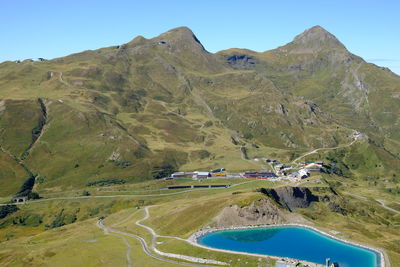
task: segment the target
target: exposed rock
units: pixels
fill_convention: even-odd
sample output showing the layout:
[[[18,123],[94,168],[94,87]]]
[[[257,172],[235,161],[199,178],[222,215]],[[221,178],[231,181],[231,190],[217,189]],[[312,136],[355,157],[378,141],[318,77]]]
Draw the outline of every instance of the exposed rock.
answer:
[[[231,56],[228,56],[226,59],[229,64],[233,66],[240,67],[248,67],[253,65],[256,63],[254,58],[251,56],[250,56],[243,54],[235,54]]]
[[[287,187],[282,187],[270,189],[261,188],[260,191],[273,199],[283,207],[291,211],[295,210],[297,208],[306,208],[310,206],[314,202],[318,202],[319,200],[317,196],[313,195],[311,191],[307,188],[303,187],[295,187],[285,186]]]
[[[287,223],[307,223],[300,215],[290,214],[279,208],[271,201],[267,199],[262,198],[248,206],[240,207],[237,205],[232,205],[223,209],[220,214],[213,219],[212,225],[218,227],[245,225],[274,224]]]
[[[113,161],[118,160],[120,157],[120,153],[119,153],[115,151],[113,151],[109,158],[108,159],[108,160]],[[114,137],[112,138],[113,140],[114,138]],[[111,137],[109,138],[111,139]]]
[[[392,94],[391,97],[394,98],[400,99],[400,94]]]
[[[309,29],[308,29],[299,35],[295,37],[294,41],[290,44],[293,46],[290,53],[312,53],[323,49],[328,47],[345,48],[336,37],[321,27],[319,26],[315,26]]]

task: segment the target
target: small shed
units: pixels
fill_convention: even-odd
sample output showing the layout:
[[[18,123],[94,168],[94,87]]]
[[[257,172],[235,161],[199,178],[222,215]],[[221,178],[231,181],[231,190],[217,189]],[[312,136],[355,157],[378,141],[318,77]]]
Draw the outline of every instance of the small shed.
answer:
[[[180,177],[189,177],[194,175],[194,173],[192,172],[176,172],[172,174],[171,173],[171,177],[175,178]]]

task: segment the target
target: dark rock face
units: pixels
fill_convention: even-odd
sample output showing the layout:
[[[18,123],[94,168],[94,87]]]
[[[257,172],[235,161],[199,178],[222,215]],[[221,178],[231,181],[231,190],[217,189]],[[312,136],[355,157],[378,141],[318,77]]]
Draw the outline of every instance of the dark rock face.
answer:
[[[311,191],[307,188],[303,187],[291,187],[283,187],[271,189],[267,189],[263,188],[260,191],[265,194],[290,211],[292,211],[298,208],[306,208],[310,206],[314,202],[318,202],[319,198],[317,196],[313,195]]]
[[[233,55],[226,58],[227,62],[232,66],[240,68],[240,67],[245,68],[243,67],[248,67],[252,66],[256,64],[254,57],[243,54],[239,54],[241,55]]]

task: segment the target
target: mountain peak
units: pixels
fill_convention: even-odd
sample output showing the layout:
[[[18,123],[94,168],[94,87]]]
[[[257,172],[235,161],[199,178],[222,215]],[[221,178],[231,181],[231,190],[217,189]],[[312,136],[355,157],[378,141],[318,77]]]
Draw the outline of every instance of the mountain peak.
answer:
[[[308,48],[314,51],[329,48],[345,48],[343,44],[332,34],[326,30],[322,27],[318,25],[306,30],[302,33],[296,36],[293,41],[292,44],[296,45],[301,47]]]
[[[201,43],[192,31],[192,30],[187,27],[183,26],[182,27],[178,27],[170,30],[164,33],[157,37],[157,39],[164,39],[174,43],[180,43],[180,42],[188,44],[194,43],[195,45],[200,47],[203,50],[205,50],[202,44]]]
[[[194,34],[191,29],[185,26],[180,26],[182,27],[177,27],[170,30],[165,33],[172,33],[184,35],[194,35]]]
[[[339,44],[340,44],[336,37],[326,30],[320,26],[315,26],[311,28],[306,30],[302,33],[296,36],[294,40],[294,42],[300,43],[304,43],[316,41],[326,41],[333,42]]]

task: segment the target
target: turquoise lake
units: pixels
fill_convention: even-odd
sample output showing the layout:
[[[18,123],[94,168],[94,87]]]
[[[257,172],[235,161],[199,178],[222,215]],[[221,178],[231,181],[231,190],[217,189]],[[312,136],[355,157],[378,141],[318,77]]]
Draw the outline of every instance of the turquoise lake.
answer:
[[[267,228],[260,228],[233,230],[227,230],[210,233],[203,236],[198,239],[199,243],[208,247],[234,251],[293,258],[321,264],[325,264],[326,258],[330,258],[332,262],[338,262],[340,267],[380,267],[380,255],[373,251],[348,244],[329,237],[309,229],[298,227],[269,227]]]

